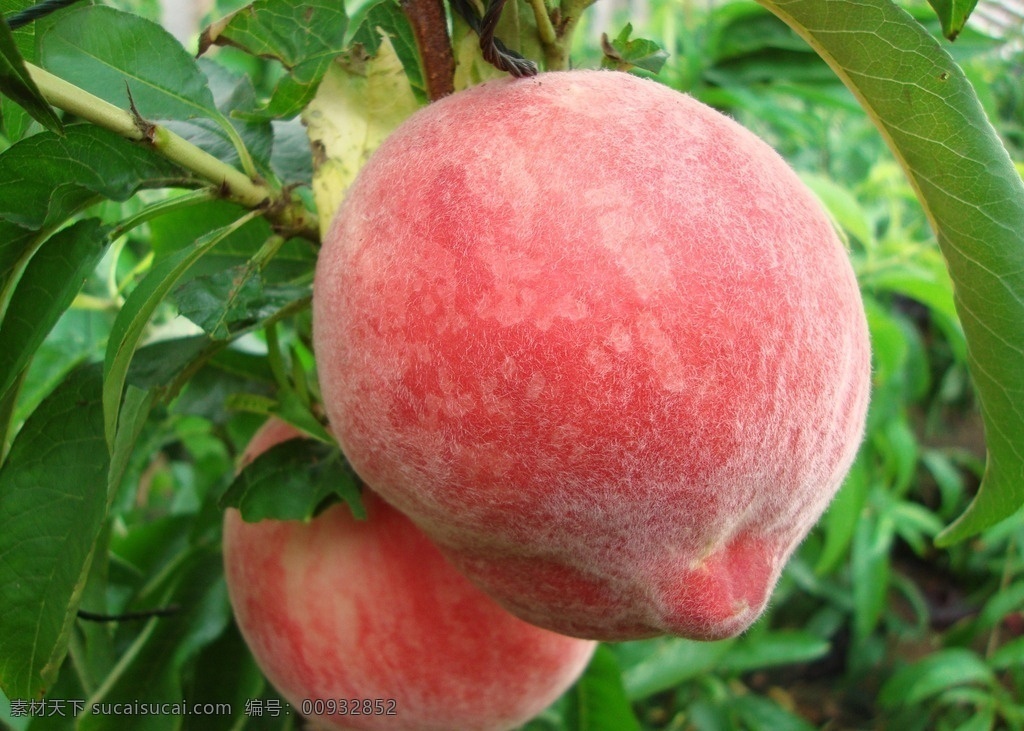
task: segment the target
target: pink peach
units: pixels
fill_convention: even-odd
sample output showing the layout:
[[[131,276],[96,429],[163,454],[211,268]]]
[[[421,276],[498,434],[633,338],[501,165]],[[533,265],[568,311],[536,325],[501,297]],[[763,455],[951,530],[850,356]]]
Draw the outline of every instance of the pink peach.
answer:
[[[406,731],[499,731],[515,728],[542,711],[578,678],[596,647],[593,642],[558,635],[516,619],[460,575],[412,523],[370,491],[362,492],[368,519],[356,521],[345,505],[333,506],[309,522],[269,520],[247,524],[234,508],[226,511],[224,527],[224,552],[227,583],[237,623],[259,666],[296,712],[305,713],[322,725],[335,729]],[[271,421],[254,439],[246,453],[248,458],[298,434],[283,422]]]
[[[408,119],[373,155],[350,190],[320,253],[314,289],[314,345],[326,410],[345,454],[360,476],[425,531],[461,571],[519,617],[558,632],[601,639],[629,639],[668,633],[707,640],[740,633],[762,612],[784,564],[839,488],[861,441],[870,386],[870,345],[859,290],[845,250],[816,199],[771,147],[721,113],[659,84],[617,72],[571,71],[487,83],[436,102]]]

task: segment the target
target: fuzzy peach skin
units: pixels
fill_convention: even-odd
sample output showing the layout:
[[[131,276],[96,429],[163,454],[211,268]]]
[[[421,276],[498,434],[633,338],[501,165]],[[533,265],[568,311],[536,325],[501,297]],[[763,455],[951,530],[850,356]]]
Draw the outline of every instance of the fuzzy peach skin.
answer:
[[[345,505],[333,506],[309,523],[294,521],[244,522],[236,509],[227,510],[224,527],[224,550],[227,584],[238,626],[263,672],[299,713],[304,700],[325,702],[315,720],[322,728],[403,731],[502,731],[517,727],[542,711],[577,679],[594,651],[594,643],[551,633],[516,619],[459,574],[410,521],[368,490],[363,491],[368,520],[356,521]],[[245,462],[277,443],[299,435],[281,421],[271,421],[252,439]]]
[[[344,452],[360,476],[419,525],[465,574],[518,616],[551,630],[583,637],[618,640],[668,633],[705,640],[739,634],[762,612],[785,562],[824,510],[846,475],[862,436],[870,385],[869,339],[858,286],[843,247],[815,198],[772,148],[725,116],[664,86],[617,72],[573,71],[488,83],[444,99],[415,114],[377,150],[352,187],[320,251],[314,290],[314,344],[325,405]]]

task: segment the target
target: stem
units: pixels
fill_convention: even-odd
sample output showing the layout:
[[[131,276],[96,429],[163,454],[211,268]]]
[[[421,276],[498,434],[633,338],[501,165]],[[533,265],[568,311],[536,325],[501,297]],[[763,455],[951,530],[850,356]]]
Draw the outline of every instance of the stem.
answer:
[[[258,175],[255,164],[249,151],[235,126],[227,119],[219,115],[218,116],[217,122],[227,135],[238,155],[240,163],[247,176],[252,180],[256,180]]]
[[[140,125],[138,118],[131,113],[95,96],[33,64],[25,63],[29,73],[46,100],[51,104],[130,140],[149,143],[166,158],[192,171],[223,189],[229,198],[252,209],[265,205],[271,196],[271,190],[255,183],[242,173],[163,127],[156,125]]]
[[[270,260],[272,260],[286,241],[284,237],[277,235],[272,235],[261,247],[252,258],[249,265],[252,270],[262,270]]]
[[[154,148],[167,158],[185,167],[224,190],[230,198],[249,208],[261,208],[268,204],[272,194],[266,186],[255,183],[244,174],[185,140],[165,127],[155,125],[148,136]]]
[[[572,38],[581,16],[585,10],[594,4],[595,0],[561,0],[558,30],[558,46],[562,56],[562,68],[566,68],[568,64],[569,52],[572,42]]]
[[[315,242],[319,241],[318,231],[309,214],[299,200],[288,193],[277,193],[162,126],[145,122],[129,111],[118,107],[30,63],[25,63],[30,75],[48,103],[129,140],[148,145],[168,160],[174,162],[215,186],[224,197],[249,209],[263,209],[269,219],[286,230]]]
[[[129,611],[117,614],[97,613],[79,609],[76,616],[82,620],[100,623],[107,623],[144,620],[155,618],[171,616],[181,610],[177,604],[169,606],[146,610]]]
[[[538,34],[545,57],[545,69],[549,71],[556,70],[564,70],[568,65],[568,48],[567,43],[569,39],[563,42],[553,24],[545,0],[529,0],[535,19]]]
[[[80,117],[130,140],[141,141],[146,137],[138,126],[134,117],[128,112],[73,85],[35,65],[25,62],[26,69],[48,103],[56,107]]]
[[[265,328],[265,334],[268,352],[268,361],[272,372],[278,385],[283,388],[287,388],[288,382],[275,323],[270,323]]]
[[[454,92],[455,62],[448,33],[447,18],[442,0],[402,0],[401,6],[412,27],[423,66],[428,96],[432,102]]]
[[[214,199],[214,193],[208,189],[191,191],[183,195],[167,199],[148,206],[135,215],[121,222],[109,235],[112,240],[119,238],[138,226],[143,224],[159,216],[203,202]]]

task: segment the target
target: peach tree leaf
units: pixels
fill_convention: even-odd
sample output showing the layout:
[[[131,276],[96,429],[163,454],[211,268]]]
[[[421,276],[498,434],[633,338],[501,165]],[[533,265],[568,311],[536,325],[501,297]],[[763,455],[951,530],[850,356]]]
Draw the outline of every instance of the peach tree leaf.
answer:
[[[186,544],[175,555],[171,566],[135,597],[141,608],[174,607],[166,616],[149,619],[93,694],[74,724],[81,731],[118,731],[126,726],[124,719],[112,714],[95,713],[96,705],[138,702],[180,704],[188,692],[183,685],[183,667],[221,635],[231,622],[231,611],[223,577],[222,558],[218,549],[209,545],[190,546]],[[156,731],[182,728],[181,715],[168,714],[140,714],[133,717],[130,727],[137,731]],[[190,728],[227,728],[208,722]],[[179,533],[168,536],[173,540],[188,539]]]
[[[616,69],[625,71],[633,67],[639,68],[655,74],[659,73],[668,58],[668,53],[654,41],[647,39],[630,39],[633,29],[631,24],[627,24],[614,40],[609,40],[606,36],[602,36],[602,46],[604,54],[602,61],[602,67]]]
[[[214,100],[206,80],[187,51],[166,31],[151,21],[106,6],[83,6],[63,14],[40,35],[39,42],[41,65],[65,80],[119,107],[127,108],[129,90],[140,114],[146,119],[185,119],[218,115]]]
[[[254,56],[276,59],[287,69],[292,69],[301,64],[318,59],[330,60],[343,50],[347,19],[343,5],[325,0],[257,0],[206,29],[200,39],[200,53],[212,45],[228,45],[237,47]]]
[[[107,228],[96,219],[87,219],[62,230],[49,239],[30,261],[15,290],[0,325],[0,395],[8,390],[57,321],[73,300],[107,248]]]
[[[292,439],[267,450],[239,473],[220,500],[221,508],[232,507],[239,509],[244,520],[251,522],[267,519],[288,520],[309,520],[328,504],[339,498],[347,503],[356,519],[366,519],[355,475],[336,446],[321,443],[311,439]]]
[[[13,33],[6,22],[0,22],[0,93],[16,102],[41,124],[52,132],[61,133],[62,123],[51,106],[44,99],[29,74],[20,53]]]
[[[144,389],[159,389],[168,386],[180,374],[194,364],[204,361],[218,346],[206,334],[157,341],[138,349],[135,353],[126,377],[126,383]]]
[[[381,0],[368,7],[353,35],[352,44],[360,46],[364,54],[375,57],[379,54],[382,41],[386,38],[393,52],[402,64],[410,85],[422,99],[426,99],[425,84],[414,32],[399,3],[392,0]]]
[[[0,685],[7,697],[38,698],[53,682],[66,651],[71,626],[89,568],[92,552],[106,515],[109,456],[104,440],[99,368],[89,366],[73,372],[30,416],[15,440],[0,474],[0,583],[4,588],[4,600],[0,605]]]
[[[184,170],[144,147],[132,143],[104,129],[90,125],[67,126],[64,137],[48,132],[33,135],[17,143],[0,154],[0,222],[7,221],[29,229],[38,229],[59,224],[98,196],[119,201],[126,200],[141,188],[189,184],[191,177]],[[8,242],[0,240],[0,258],[8,259]]]
[[[250,156],[238,132],[217,106],[207,80],[194,59],[173,36],[157,24],[138,16],[101,5],[79,7],[62,14],[39,36],[39,53],[42,66],[63,79],[121,108],[133,106],[143,118],[149,120],[212,120],[226,141],[247,161]],[[178,126],[177,130],[189,139],[189,131]]]
[[[104,430],[109,444],[113,444],[118,422],[121,400],[129,366],[151,316],[157,307],[181,278],[200,258],[221,241],[253,219],[257,212],[251,212],[228,225],[214,230],[201,237],[190,246],[180,250],[156,264],[129,295],[113,324],[107,345],[104,366],[103,400],[104,406]]]
[[[19,263],[25,261],[35,252],[46,237],[38,232],[24,228],[0,217],[0,319],[2,319],[13,288],[17,281],[17,273],[19,269]]]
[[[700,642],[674,637],[663,637],[655,639],[626,643],[614,646],[621,666],[624,687],[630,700],[636,702],[672,688],[687,680],[714,672],[720,660],[737,640],[733,638],[715,642]]]
[[[266,318],[293,302],[311,297],[310,287],[284,284],[270,285],[265,282],[259,271],[248,265],[242,265],[196,277],[179,287],[174,294],[180,313],[198,325],[214,339],[224,340]]]
[[[288,72],[278,84],[272,95],[267,112],[274,117],[289,118],[298,113],[313,96],[320,81],[332,61],[343,51],[348,20],[342,3],[319,0],[258,0],[206,29],[200,39],[200,53],[212,45],[228,45],[240,48],[252,55],[278,60]]]
[[[1017,512],[1024,504],[1024,238],[1024,184],[962,70],[923,26],[890,0],[869,0],[842,4],[841,13],[830,0],[759,0],[809,42],[859,100],[902,165],[934,229],[953,283],[956,308],[965,334],[969,366],[982,411],[988,455],[980,492],[965,512],[936,541],[945,546],[974,534]]]
[[[910,707],[946,690],[963,685],[980,685],[987,688],[993,687],[997,682],[991,669],[978,654],[965,648],[952,647],[939,650],[916,662],[898,669],[883,685],[878,695],[878,701],[883,708],[894,709]]]
[[[585,672],[570,692],[570,703],[567,710],[565,727],[567,731],[640,731],[641,727],[633,711],[632,706],[623,686],[622,676],[615,653],[606,645],[599,644]]]
[[[955,40],[965,26],[970,15],[977,4],[977,0],[928,0],[939,19],[941,23],[943,35],[950,40]]]
[[[740,638],[736,643],[732,644],[716,666],[716,670],[726,672],[745,673],[760,669],[798,663],[810,663],[827,655],[830,649],[830,644],[827,640],[809,632],[801,630],[777,630],[770,632],[749,634]]]

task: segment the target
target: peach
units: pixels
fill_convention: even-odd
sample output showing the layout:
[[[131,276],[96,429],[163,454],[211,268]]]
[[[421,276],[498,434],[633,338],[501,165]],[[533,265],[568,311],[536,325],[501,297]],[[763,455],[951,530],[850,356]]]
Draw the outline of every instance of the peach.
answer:
[[[515,728],[543,710],[576,680],[594,651],[594,642],[561,636],[522,622],[501,608],[456,571],[410,521],[368,490],[362,491],[368,519],[356,521],[345,505],[334,505],[309,522],[269,520],[246,524],[234,508],[226,511],[224,527],[224,555],[227,584],[237,623],[259,666],[296,711],[313,716],[318,724],[340,729],[387,729],[391,731],[495,731]],[[293,428],[273,419],[255,436],[246,452],[247,461],[278,443],[299,435]]]
[[[359,475],[425,531],[466,575],[519,617],[562,633],[611,641],[671,633],[707,640],[738,634],[761,614],[785,562],[842,483],[862,437],[870,385],[870,348],[860,293],[845,250],[816,199],[771,147],[727,117],[662,85],[617,72],[571,71],[487,83],[436,102],[412,116],[375,152],[351,188],[323,244],[314,286],[314,345],[326,411],[345,454]]]

